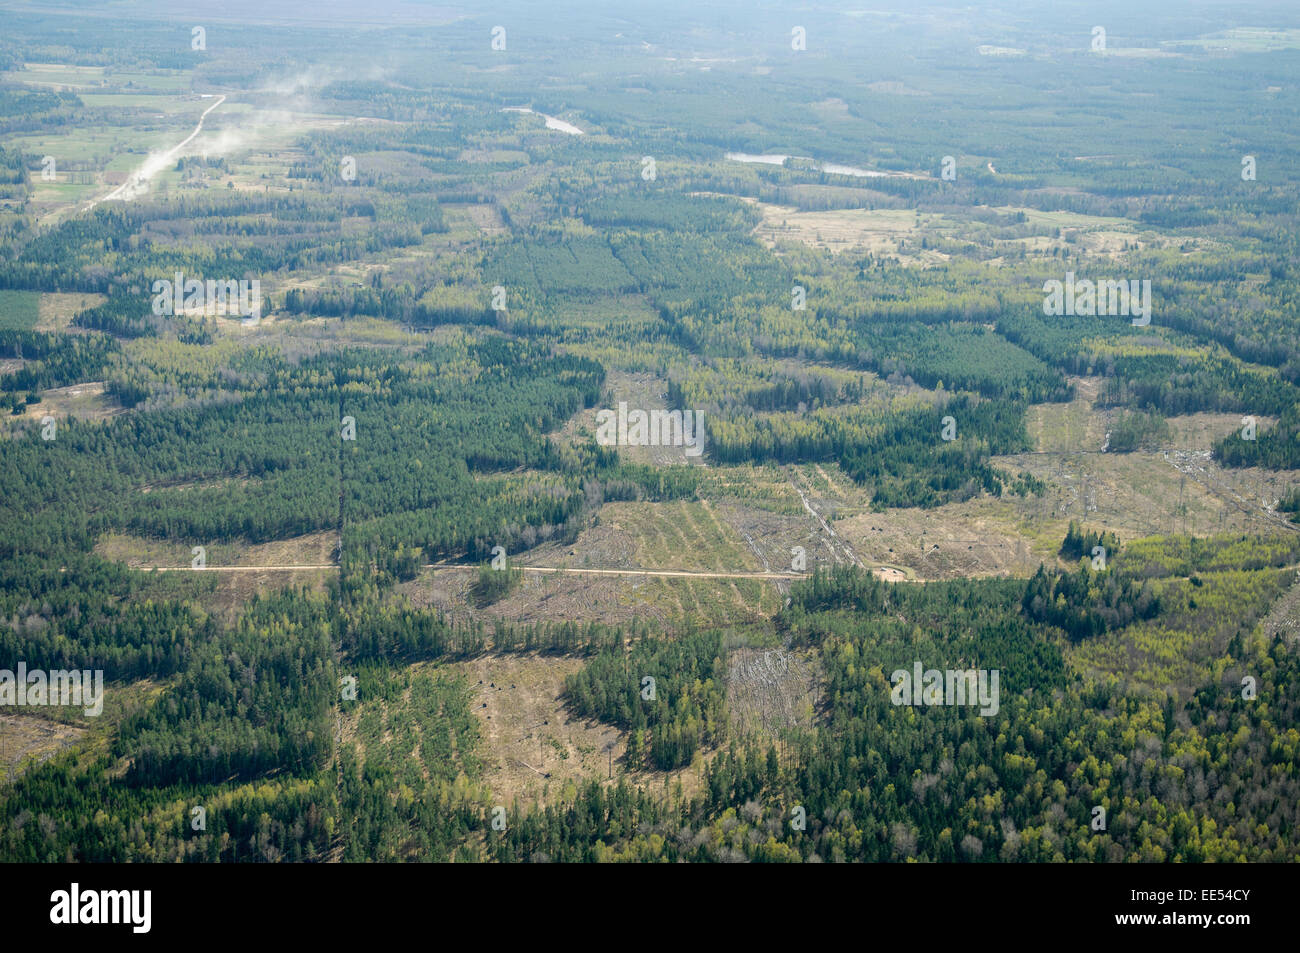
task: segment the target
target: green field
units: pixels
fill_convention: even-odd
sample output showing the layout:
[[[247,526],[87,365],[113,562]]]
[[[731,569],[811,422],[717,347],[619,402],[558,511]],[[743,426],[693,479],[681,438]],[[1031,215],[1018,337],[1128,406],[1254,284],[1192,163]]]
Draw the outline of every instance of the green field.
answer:
[[[40,294],[32,292],[0,290],[0,330],[18,330],[29,331],[35,327],[39,318]]]

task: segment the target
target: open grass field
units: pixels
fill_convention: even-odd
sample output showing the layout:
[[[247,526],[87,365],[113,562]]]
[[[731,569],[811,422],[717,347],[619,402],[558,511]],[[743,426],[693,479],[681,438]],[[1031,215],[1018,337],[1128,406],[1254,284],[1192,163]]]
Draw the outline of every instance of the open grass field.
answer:
[[[0,291],[0,330],[33,330],[41,319],[41,297],[37,292],[7,291]]]

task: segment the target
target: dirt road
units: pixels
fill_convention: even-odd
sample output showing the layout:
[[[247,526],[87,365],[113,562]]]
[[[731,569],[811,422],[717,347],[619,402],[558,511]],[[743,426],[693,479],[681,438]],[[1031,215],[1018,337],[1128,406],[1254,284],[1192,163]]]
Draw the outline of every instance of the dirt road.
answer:
[[[191,134],[181,142],[165,152],[150,155],[141,166],[128,177],[127,181],[102,198],[89,203],[85,210],[89,211],[102,202],[115,201],[129,201],[144,192],[150,179],[174,163],[185,148],[191,142],[202,132],[205,117],[225,101],[226,96],[218,95],[214,103],[204,110]]]

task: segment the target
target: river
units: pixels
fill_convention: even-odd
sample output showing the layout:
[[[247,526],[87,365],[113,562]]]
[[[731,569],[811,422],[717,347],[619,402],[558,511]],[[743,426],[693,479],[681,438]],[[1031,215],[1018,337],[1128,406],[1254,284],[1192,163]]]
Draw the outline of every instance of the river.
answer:
[[[572,135],[584,135],[584,130],[555,117],[540,113],[528,107],[507,107],[500,110],[504,112],[516,112],[537,114],[543,118],[548,129],[556,130]]]
[[[926,178],[914,173],[871,170],[839,164],[819,162],[811,157],[773,154],[760,155],[737,152],[727,152],[726,159],[733,161],[783,166],[787,159],[798,159],[812,164],[814,170],[826,173],[858,177],[885,177]]]

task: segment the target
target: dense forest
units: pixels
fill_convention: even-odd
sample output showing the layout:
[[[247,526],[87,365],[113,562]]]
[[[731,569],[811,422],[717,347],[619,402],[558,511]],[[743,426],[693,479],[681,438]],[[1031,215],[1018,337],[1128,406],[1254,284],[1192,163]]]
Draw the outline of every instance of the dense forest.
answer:
[[[1083,678],[1069,666],[1068,629],[1029,610],[1044,581],[991,580],[890,586],[856,570],[842,569],[800,583],[774,624],[823,669],[825,718],[776,739],[728,737],[722,633],[593,632],[549,649],[589,654],[565,689],[575,709],[629,729],[626,776],[612,788],[594,782],[571,801],[533,811],[511,807],[505,832],[493,832],[491,796],[482,786],[480,735],[464,689],[454,678],[364,665],[375,653],[359,646],[336,663],[329,650],[332,629],[373,626],[377,619],[341,616],[336,599],[299,593],[254,601],[227,634],[187,642],[193,660],[166,699],[123,720],[117,742],[90,764],[61,759],[19,778],[5,801],[4,852],[9,859],[314,859],[333,849],[356,859],[641,859],[1220,860],[1290,858],[1286,833],[1295,822],[1293,695],[1285,690],[1297,660],[1284,640],[1249,635],[1269,599],[1275,569],[1202,577],[1206,611],[1190,618],[1162,601],[1145,612],[1155,622],[1227,641],[1227,661],[1208,682],[1144,695],[1127,695],[1115,676]],[[960,709],[903,710],[891,704],[887,673],[919,658],[933,667],[996,668],[1001,674],[1001,717],[993,721]],[[362,663],[359,696],[373,702],[416,690],[421,721],[380,746],[382,707],[362,715],[365,756],[346,746],[339,756],[339,784],[328,763],[332,695],[348,664]],[[677,769],[705,749],[714,748],[700,793],[661,800],[628,783],[643,768]],[[215,800],[207,831],[192,830],[184,805]],[[1245,700],[1232,681],[1234,670],[1256,673],[1259,696]],[[549,638],[514,632],[498,648],[545,645]],[[429,774],[404,768],[418,737]],[[122,780],[110,780],[102,770],[124,756],[132,765]],[[401,627],[443,626],[415,613]],[[1102,831],[1090,826],[1096,805],[1110,818]],[[1109,621],[1119,628],[1137,624],[1140,614]],[[425,644],[413,656],[436,656],[440,650]],[[410,793],[393,798],[386,792],[398,782]],[[474,653],[494,649],[481,633]],[[123,825],[125,815],[148,819],[144,825]],[[807,827],[790,823],[799,806]]]

